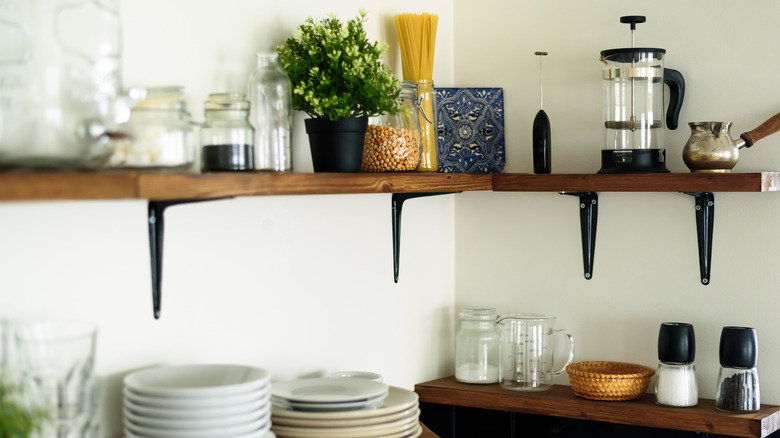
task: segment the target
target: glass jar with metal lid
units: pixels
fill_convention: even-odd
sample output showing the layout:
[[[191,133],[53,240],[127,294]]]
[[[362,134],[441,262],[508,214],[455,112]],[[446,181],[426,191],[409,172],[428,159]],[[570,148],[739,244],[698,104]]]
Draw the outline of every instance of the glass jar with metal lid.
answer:
[[[455,338],[455,377],[458,382],[474,384],[490,384],[499,382],[499,356],[500,334],[496,326],[497,316],[495,308],[485,307],[466,307],[460,313],[460,327]]]
[[[195,163],[198,140],[196,127],[187,111],[182,87],[178,86],[148,87],[146,98],[137,104],[132,110],[129,121],[122,127],[123,134],[115,139],[115,150],[109,162],[109,167],[164,170],[187,170]]]
[[[386,114],[370,118],[366,134],[361,171],[369,172],[414,171],[420,163],[421,155],[421,147],[420,124],[418,113],[421,108],[416,86],[410,81],[403,81],[399,102],[400,112],[394,115]]]
[[[200,133],[201,149],[201,171],[241,171],[254,170],[254,156],[253,152],[254,136],[254,130],[248,119],[251,104],[245,98],[245,94],[235,93],[210,94],[204,105],[205,113],[205,120]]]

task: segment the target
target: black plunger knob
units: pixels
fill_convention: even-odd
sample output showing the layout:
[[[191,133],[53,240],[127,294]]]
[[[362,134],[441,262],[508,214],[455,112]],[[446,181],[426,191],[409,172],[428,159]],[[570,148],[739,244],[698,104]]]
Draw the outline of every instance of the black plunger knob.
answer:
[[[628,23],[630,24],[630,28],[631,30],[635,30],[636,28],[636,24],[646,22],[646,17],[644,16],[622,16],[624,17],[620,17],[620,22],[625,24]]]
[[[694,329],[692,325],[688,323],[664,322],[660,327],[658,339],[658,356],[660,361],[672,363],[693,363],[695,356],[695,338]]]
[[[719,354],[720,364],[725,367],[734,368],[752,368],[756,366],[757,362],[757,337],[755,328],[727,326],[722,329],[719,348]]]

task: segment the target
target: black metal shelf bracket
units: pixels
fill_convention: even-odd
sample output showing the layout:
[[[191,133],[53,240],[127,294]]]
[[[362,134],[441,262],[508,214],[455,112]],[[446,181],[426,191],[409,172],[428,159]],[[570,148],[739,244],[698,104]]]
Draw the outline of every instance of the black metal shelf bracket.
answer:
[[[433,196],[457,193],[461,192],[427,192],[425,193],[393,193],[391,201],[392,226],[393,242],[393,254],[394,276],[394,282],[398,283],[399,276],[400,256],[400,237],[402,208],[403,204],[406,200],[421,197]]]
[[[210,201],[224,198],[211,198],[207,199],[192,199],[161,201],[148,201],[148,225],[150,249],[152,287],[153,309],[155,319],[160,319],[161,303],[162,263],[162,258],[164,223],[164,212],[167,207],[181,204]]]
[[[697,229],[699,260],[701,282],[704,286],[710,284],[712,245],[714,221],[714,194],[711,192],[683,192],[683,194],[689,195],[695,197],[695,210]]]
[[[561,195],[569,195],[579,197],[580,217],[584,277],[589,280],[592,279],[594,263],[598,210],[598,195],[594,192],[560,192]]]

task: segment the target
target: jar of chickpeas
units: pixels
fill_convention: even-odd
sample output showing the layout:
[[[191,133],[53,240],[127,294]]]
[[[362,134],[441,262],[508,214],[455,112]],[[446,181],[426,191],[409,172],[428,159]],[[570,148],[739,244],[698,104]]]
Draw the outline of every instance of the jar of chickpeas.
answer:
[[[419,107],[419,100],[415,85],[410,81],[404,81],[400,97],[400,112],[394,115],[386,114],[369,119],[366,135],[362,163],[362,171],[367,172],[415,171],[421,159],[421,141],[418,111]]]

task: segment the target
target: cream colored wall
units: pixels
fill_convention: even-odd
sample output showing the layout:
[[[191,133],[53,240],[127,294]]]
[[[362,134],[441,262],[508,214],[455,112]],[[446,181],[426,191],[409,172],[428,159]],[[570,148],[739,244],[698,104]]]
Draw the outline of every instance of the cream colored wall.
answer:
[[[577,200],[554,193],[465,193],[456,200],[456,310],[465,305],[493,305],[501,312],[541,312],[553,314],[576,336],[576,360],[619,360],[656,366],[657,329],[664,320],[693,322],[697,339],[696,366],[701,396],[713,399],[718,369],[718,341],[723,325],[745,325],[757,328],[762,402],[780,404],[780,321],[777,317],[780,231],[775,224],[780,214],[780,194],[716,193],[712,284],[700,285],[693,198],[677,193],[644,193],[628,194],[600,192],[594,279],[583,279]],[[618,23],[621,15],[647,15],[647,23],[638,25],[637,45],[666,48],[666,66],[680,70],[688,83],[678,131],[666,131],[668,166],[674,172],[687,172],[680,153],[689,134],[688,121],[725,120],[734,122],[732,135],[748,131],[780,110],[777,81],[780,59],[777,55],[779,3],[772,0],[745,2],[664,0],[633,2],[564,0],[508,2],[499,0],[473,1],[455,0],[455,85],[505,87],[507,171],[531,173],[531,123],[539,108],[537,51],[549,51],[544,61],[545,109],[552,123],[552,167],[554,173],[593,173],[598,170],[603,136],[599,51],[630,45],[628,26]],[[773,136],[744,151],[735,171],[780,170],[780,136]]]
[[[161,320],[153,320],[145,201],[0,203],[0,318],[41,317],[87,319],[98,323],[97,372],[106,378],[103,403],[104,436],[121,435],[121,377],[132,370],[153,365],[220,362],[250,364],[270,369],[276,382],[345,369],[366,369],[384,374],[386,383],[411,389],[415,383],[447,374],[445,363],[452,356],[454,235],[452,195],[408,201],[404,210],[400,283],[393,284],[390,194],[244,198],[171,207],[166,211],[162,311]],[[394,48],[387,60],[400,75],[400,57],[391,22],[393,13],[431,11],[440,14],[436,77],[453,82],[452,3],[447,0],[430,1],[423,10],[417,2],[405,0],[394,2],[342,0],[324,3],[294,0],[284,2],[127,0],[120,3],[124,26],[124,77],[126,84],[151,85],[184,84],[192,114],[202,121],[202,101],[213,91],[242,90],[254,66],[256,51],[272,49],[308,16],[325,17],[331,10],[346,20],[365,7],[369,14],[367,29],[372,38],[388,41]],[[301,115],[295,118],[294,158],[296,172],[312,171]]]

